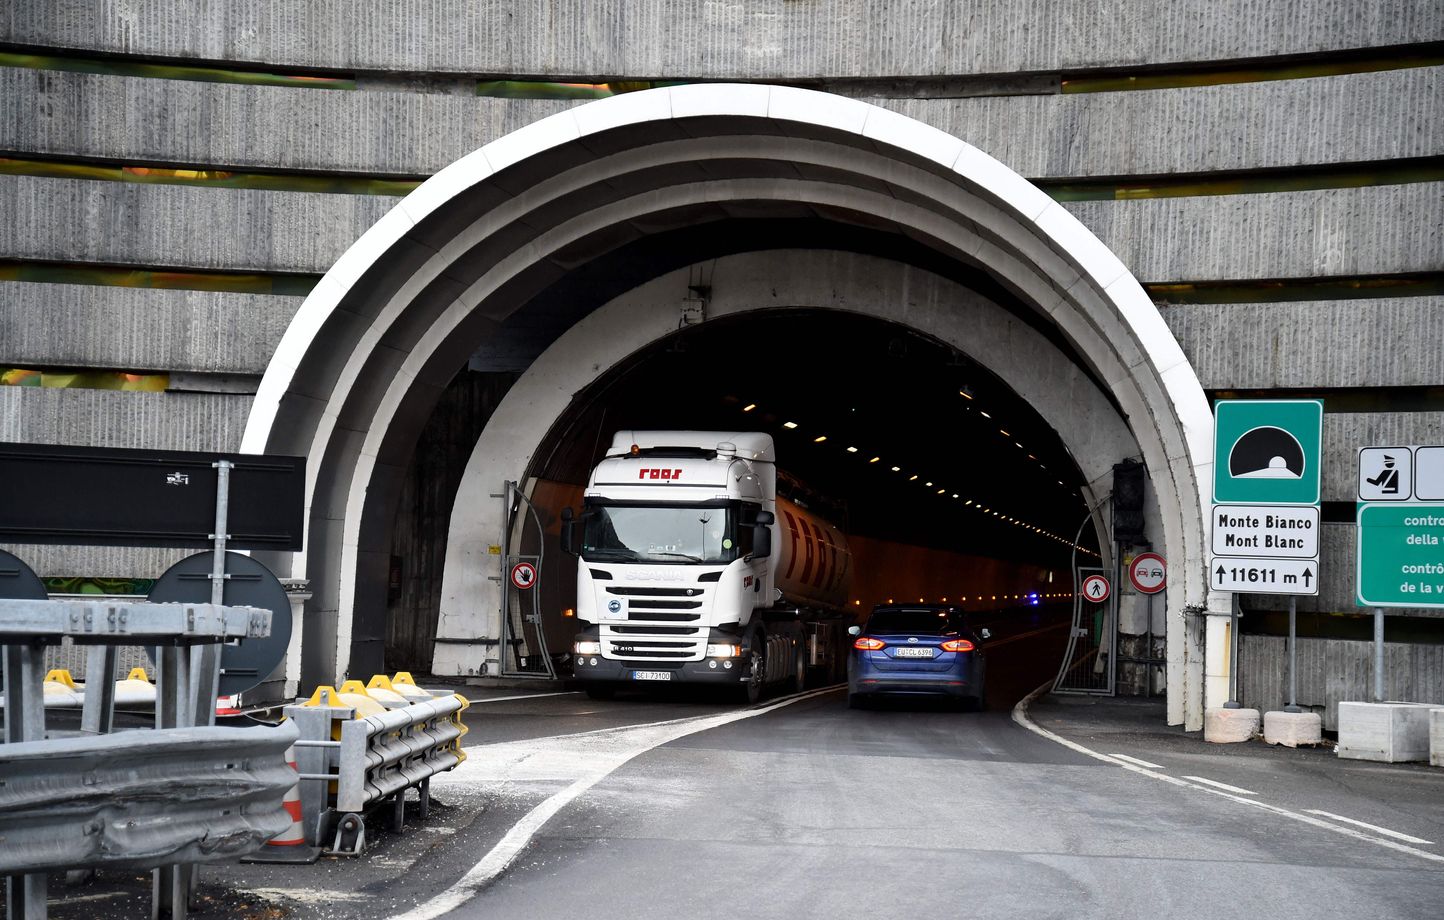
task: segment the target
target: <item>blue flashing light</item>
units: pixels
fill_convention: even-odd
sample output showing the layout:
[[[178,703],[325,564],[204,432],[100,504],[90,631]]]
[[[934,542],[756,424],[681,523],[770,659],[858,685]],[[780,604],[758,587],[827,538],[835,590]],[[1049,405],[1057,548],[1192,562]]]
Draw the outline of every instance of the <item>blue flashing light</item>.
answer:
[[[1041,604],[1039,593],[1034,592],[1027,595],[1027,598],[1030,605],[1037,606]]]

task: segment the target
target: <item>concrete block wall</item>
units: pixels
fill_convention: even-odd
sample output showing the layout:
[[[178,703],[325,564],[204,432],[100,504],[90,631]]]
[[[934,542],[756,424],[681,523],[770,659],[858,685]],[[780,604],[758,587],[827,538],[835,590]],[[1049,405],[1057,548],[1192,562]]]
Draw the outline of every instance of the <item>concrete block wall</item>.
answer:
[[[847,92],[953,132],[1032,179],[1148,186],[1163,177],[1205,183],[1231,171],[1278,176],[1348,168],[1383,178],[1346,188],[1261,191],[1067,203],[1148,284],[1301,281],[1444,273],[1444,184],[1395,169],[1444,156],[1444,122],[1437,118],[1444,66],[1390,66],[1413,46],[1444,40],[1444,14],[1433,0],[1262,3],[1222,0],[1207,9],[1151,0],[1115,14],[1087,0],[960,4],[949,1],[718,4],[667,0],[554,0],[525,4],[424,0],[408,4],[275,4],[249,0],[158,0],[140,5],[53,0],[0,9],[0,41],[62,56],[188,62],[288,73],[317,68],[355,76],[356,90],[324,90],[0,66],[0,148],[15,158],[92,164],[267,171],[318,177],[421,178],[509,131],[577,102],[472,96],[475,79],[779,80]],[[0,367],[88,367],[172,373],[173,389],[164,393],[0,389],[0,440],[235,449],[255,384],[300,301],[299,296],[48,281],[0,280]],[[1359,398],[1329,407],[1325,501],[1350,499],[1353,448],[1369,439],[1437,443],[1442,413],[1426,405],[1444,378],[1438,284],[1358,299],[1277,297],[1259,284],[1226,303],[1166,304],[1160,309],[1209,390],[1343,391]],[[14,174],[0,176],[0,267],[45,265],[307,276],[322,274],[359,234],[397,202],[394,196],[145,184]],[[1373,57],[1387,62],[1371,72],[1238,81],[1150,90],[1068,93],[1064,82],[1097,71],[1131,74],[1215,66],[1244,71],[1290,55],[1316,62]],[[19,548],[45,574],[155,576],[168,553]],[[1351,610],[1347,578],[1328,575],[1318,609]],[[1343,559],[1353,535],[1326,533],[1326,557]],[[1383,387],[1408,389],[1412,401],[1394,405]]]

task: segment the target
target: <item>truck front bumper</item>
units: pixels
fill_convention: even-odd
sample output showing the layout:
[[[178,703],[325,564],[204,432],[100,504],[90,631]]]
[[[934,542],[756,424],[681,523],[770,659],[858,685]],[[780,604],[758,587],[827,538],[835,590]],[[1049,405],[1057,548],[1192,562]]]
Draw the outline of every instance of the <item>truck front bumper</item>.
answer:
[[[747,680],[749,673],[749,659],[708,659],[686,662],[642,662],[604,658],[600,656],[579,657],[574,658],[574,678],[579,681],[603,683],[646,685],[659,685],[671,683],[734,685]]]

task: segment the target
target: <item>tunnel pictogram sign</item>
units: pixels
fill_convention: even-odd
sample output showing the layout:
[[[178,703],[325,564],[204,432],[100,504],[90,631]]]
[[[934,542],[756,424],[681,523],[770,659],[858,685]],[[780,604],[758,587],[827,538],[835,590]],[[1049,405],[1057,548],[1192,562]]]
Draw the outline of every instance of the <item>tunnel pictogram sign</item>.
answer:
[[[512,568],[510,574],[511,583],[517,588],[523,590],[530,589],[536,583],[537,575],[535,566],[527,562],[518,562]]]
[[[1318,503],[1320,491],[1322,416],[1323,409],[1321,400],[1219,400],[1215,408],[1214,502],[1310,506]]]
[[[1111,588],[1108,578],[1102,575],[1090,575],[1082,582],[1082,592],[1085,599],[1095,603],[1101,603],[1107,600],[1111,593]]]

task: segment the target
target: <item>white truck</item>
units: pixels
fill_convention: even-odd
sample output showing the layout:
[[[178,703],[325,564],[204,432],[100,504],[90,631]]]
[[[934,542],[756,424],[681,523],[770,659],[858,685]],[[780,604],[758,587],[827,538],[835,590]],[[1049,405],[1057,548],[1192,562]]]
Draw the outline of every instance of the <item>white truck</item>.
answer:
[[[804,506],[806,499],[779,496],[773,437],[762,432],[620,431],[589,479],[580,516],[563,511],[562,547],[578,556],[576,616],[582,628],[573,645],[574,675],[593,697],[610,697],[620,686],[654,682],[709,684],[733,688],[741,698],[754,703],[769,685],[784,683],[799,690],[810,680],[840,681],[845,671],[846,628],[853,623],[845,608],[853,565],[844,532]]]

